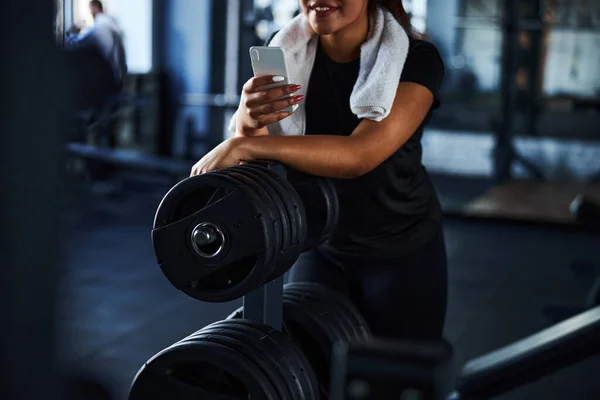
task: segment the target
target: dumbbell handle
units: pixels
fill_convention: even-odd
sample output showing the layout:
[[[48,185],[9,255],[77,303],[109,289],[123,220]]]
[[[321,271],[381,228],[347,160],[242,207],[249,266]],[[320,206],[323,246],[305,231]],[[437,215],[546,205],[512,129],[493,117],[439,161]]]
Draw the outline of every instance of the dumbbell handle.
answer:
[[[211,226],[203,225],[199,225],[193,230],[192,234],[192,238],[194,242],[197,246],[205,246],[213,243],[219,240],[220,236],[217,230]]]

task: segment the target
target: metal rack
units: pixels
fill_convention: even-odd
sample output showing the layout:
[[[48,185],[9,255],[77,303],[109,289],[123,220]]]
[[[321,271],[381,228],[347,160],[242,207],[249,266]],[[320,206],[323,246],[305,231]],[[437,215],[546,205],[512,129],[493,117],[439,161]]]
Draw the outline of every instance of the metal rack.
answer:
[[[243,297],[243,318],[260,322],[282,331],[283,321],[283,288],[284,278],[280,277],[264,285]]]

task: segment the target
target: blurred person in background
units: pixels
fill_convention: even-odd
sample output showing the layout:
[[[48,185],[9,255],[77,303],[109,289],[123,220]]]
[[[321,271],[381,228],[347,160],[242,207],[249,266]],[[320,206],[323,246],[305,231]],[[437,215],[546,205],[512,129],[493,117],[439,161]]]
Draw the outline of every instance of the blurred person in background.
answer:
[[[65,42],[65,47],[70,50],[75,50],[82,49],[96,51],[100,54],[109,65],[112,71],[112,82],[107,82],[107,88],[111,94],[115,94],[121,91],[123,84],[123,80],[127,72],[126,57],[123,42],[122,33],[115,19],[104,13],[104,7],[100,0],[92,0],[90,3],[90,11],[94,19],[94,25],[82,34],[80,34],[82,28],[74,24],[69,30]]]

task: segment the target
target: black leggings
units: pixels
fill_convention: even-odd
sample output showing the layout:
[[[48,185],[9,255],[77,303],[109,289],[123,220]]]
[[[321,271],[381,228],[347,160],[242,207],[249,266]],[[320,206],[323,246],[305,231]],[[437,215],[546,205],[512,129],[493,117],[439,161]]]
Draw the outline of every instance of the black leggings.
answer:
[[[447,260],[443,233],[440,229],[439,234],[427,244],[402,256],[392,260],[373,259],[368,261],[340,260],[319,249],[303,253],[290,271],[289,282],[315,282],[323,284],[346,295],[354,304],[365,318],[374,335],[396,339],[436,341],[442,339],[447,300]]]

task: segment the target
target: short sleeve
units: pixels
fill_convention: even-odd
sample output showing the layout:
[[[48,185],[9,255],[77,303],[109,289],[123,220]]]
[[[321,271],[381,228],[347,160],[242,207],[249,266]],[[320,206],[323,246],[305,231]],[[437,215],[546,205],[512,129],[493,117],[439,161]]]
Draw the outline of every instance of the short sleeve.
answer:
[[[412,82],[423,86],[430,90],[434,97],[433,109],[438,108],[440,104],[440,98],[439,93],[444,78],[445,68],[444,63],[436,47],[432,43],[421,40],[412,40],[408,55],[401,76],[400,82]]]

